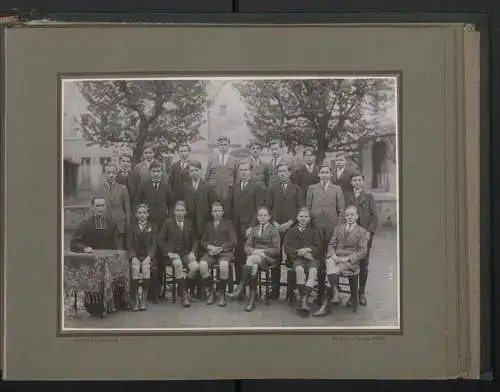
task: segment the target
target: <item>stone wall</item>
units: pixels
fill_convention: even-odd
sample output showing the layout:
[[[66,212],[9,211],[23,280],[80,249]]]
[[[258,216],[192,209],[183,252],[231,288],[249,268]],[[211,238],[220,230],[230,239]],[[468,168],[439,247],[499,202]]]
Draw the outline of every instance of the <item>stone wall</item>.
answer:
[[[378,193],[373,193],[376,202],[378,218],[379,228],[396,228],[398,223],[397,218],[397,213],[398,207],[397,198],[394,194]]]

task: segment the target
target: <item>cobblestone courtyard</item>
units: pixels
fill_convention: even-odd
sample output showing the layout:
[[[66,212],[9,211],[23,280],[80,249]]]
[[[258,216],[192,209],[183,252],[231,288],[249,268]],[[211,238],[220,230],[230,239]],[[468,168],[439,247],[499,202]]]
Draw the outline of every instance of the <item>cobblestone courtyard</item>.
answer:
[[[262,300],[253,312],[243,312],[244,303],[231,302],[224,308],[209,306],[199,300],[189,308],[181,308],[178,300],[176,304],[164,301],[157,304],[149,304],[147,312],[134,312],[122,311],[108,315],[102,319],[89,316],[83,309],[74,314],[67,312],[65,323],[65,328],[110,328],[114,329],[127,328],[195,328],[217,327],[221,328],[234,327],[322,327],[326,326],[345,327],[395,327],[399,326],[398,313],[398,276],[397,253],[397,236],[394,230],[379,231],[375,237],[370,260],[370,270],[366,292],[369,306],[361,306],[355,314],[351,309],[344,306],[334,307],[330,316],[323,318],[302,318],[282,300],[272,302],[266,306]]]

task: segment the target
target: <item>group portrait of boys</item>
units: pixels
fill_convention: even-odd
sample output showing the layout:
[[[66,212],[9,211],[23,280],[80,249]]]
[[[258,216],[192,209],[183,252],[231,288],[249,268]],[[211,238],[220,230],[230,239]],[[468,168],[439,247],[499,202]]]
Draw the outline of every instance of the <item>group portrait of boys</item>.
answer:
[[[285,156],[281,140],[270,142],[271,159],[264,161],[261,157],[263,146],[259,141],[250,141],[248,158],[238,159],[230,153],[230,139],[221,136],[204,172],[200,161],[192,159],[190,144],[180,144],[177,149],[179,159],[168,167],[156,157],[155,146],[145,146],[141,162],[132,167],[130,155],[120,155],[119,164],[104,164],[104,181],[91,201],[93,213],[81,223],[70,242],[71,251],[90,253],[100,249],[124,249],[128,251],[130,267],[130,287],[131,311],[146,310],[148,301],[155,303],[166,296],[165,276],[170,273],[178,288],[182,306],[187,308],[196,300],[224,307],[228,299],[245,300],[244,311],[252,311],[256,306],[260,271],[268,269],[270,278],[270,299],[279,299],[282,269],[286,270],[287,298],[301,316],[325,317],[339,301],[338,278],[342,276],[350,279],[351,291],[347,306],[367,305],[365,290],[368,274],[368,263],[373,237],[377,227],[377,211],[373,195],[364,190],[364,173],[348,169],[345,153],[339,151],[331,162],[317,163],[315,148],[305,147],[301,164],[292,161]],[[317,310],[312,312],[309,300],[318,287],[325,291]],[[216,268],[218,272],[215,288],[213,272]],[[317,285],[321,276],[325,285]]]

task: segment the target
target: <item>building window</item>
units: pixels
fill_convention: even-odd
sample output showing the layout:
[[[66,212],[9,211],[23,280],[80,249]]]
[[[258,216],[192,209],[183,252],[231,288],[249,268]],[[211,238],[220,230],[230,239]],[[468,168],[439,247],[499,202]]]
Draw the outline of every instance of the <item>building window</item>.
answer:
[[[100,157],[99,159],[99,163],[101,167],[103,172],[104,172],[104,165],[111,163],[111,157]]]
[[[81,183],[80,184],[80,188],[85,189],[91,189],[92,185],[91,182],[91,158],[89,157],[82,157],[81,159],[80,174]]]
[[[372,166],[373,170],[372,175],[372,189],[380,191],[388,191],[388,175],[386,167],[387,153],[387,144],[383,141],[378,141],[373,144],[372,151]]]
[[[219,114],[223,116],[225,116],[227,113],[227,105],[220,105],[219,108]]]

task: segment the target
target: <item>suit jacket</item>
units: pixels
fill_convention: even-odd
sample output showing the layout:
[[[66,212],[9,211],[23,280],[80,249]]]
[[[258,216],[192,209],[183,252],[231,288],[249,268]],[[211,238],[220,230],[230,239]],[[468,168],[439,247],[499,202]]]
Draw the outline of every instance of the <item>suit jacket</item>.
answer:
[[[243,161],[252,163],[252,177],[255,181],[259,183],[266,189],[269,182],[269,165],[261,159],[259,158],[257,161],[252,158],[254,157],[249,156]]]
[[[220,255],[230,256],[233,257],[234,248],[236,247],[237,239],[234,228],[230,220],[222,220],[215,229],[214,221],[206,222],[201,241],[201,246],[204,251],[208,252],[207,246],[210,245],[224,248]]]
[[[101,249],[119,249],[121,248],[119,236],[120,233],[116,224],[110,217],[104,217],[105,229],[96,229],[96,217],[93,215],[82,222],[77,230],[73,235],[70,242],[70,249],[74,252],[83,252],[84,248],[91,247],[96,250]]]
[[[107,209],[108,213],[117,225],[119,232],[125,234],[130,223],[130,219],[132,214],[131,209],[131,203],[128,190],[126,186],[115,182],[109,190],[103,183],[98,189],[99,194],[103,195],[106,200]]]
[[[129,197],[131,201],[135,200],[135,193],[136,195],[138,181],[137,180],[137,175],[132,169],[126,176],[123,172],[119,171],[116,178],[116,182],[118,183],[126,186],[129,194]]]
[[[239,180],[235,185],[232,192],[230,212],[235,228],[243,227],[245,229],[256,223],[257,209],[264,205],[265,201],[265,190],[263,184],[251,178],[248,183],[244,191],[241,190],[241,181]]]
[[[219,200],[224,201],[228,200],[230,198],[231,190],[235,180],[237,167],[237,159],[228,154],[225,165],[222,165],[217,155],[215,155],[209,159],[207,166],[205,181],[213,186],[215,195]]]
[[[337,185],[341,187],[345,197],[346,194],[352,191],[352,187],[351,180],[352,171],[346,167],[344,169],[340,177],[338,179],[337,176],[337,171],[335,165],[332,169],[332,182]]]
[[[343,263],[336,263],[340,269],[340,273],[346,276],[354,275],[359,273],[359,262],[367,255],[367,250],[368,232],[356,223],[349,233],[346,229],[346,224],[341,224],[335,228],[334,232],[329,242],[327,254],[327,258],[334,256],[344,257],[348,257],[348,261]]]
[[[172,201],[170,188],[168,184],[162,181],[158,190],[155,190],[152,181],[147,181],[142,183],[137,192],[136,198],[134,204],[136,208],[138,204],[144,203],[148,205],[150,210],[150,221],[154,223],[157,227],[161,227],[167,217]]]
[[[341,188],[331,183],[328,186],[327,192],[326,193],[321,183],[318,183],[310,186],[307,192],[306,201],[306,206],[309,208],[313,222],[316,227],[327,228],[332,230],[344,219],[345,203],[344,196]]]
[[[354,192],[349,193],[345,196],[346,202],[346,207],[351,205],[356,206],[358,213],[358,224],[365,229],[373,233],[374,233],[377,227],[378,221],[376,204],[372,193],[361,191],[358,198],[355,197]]]
[[[295,221],[296,219],[298,210],[305,205],[304,195],[302,189],[297,185],[292,183],[288,183],[286,191],[283,194],[280,183],[274,185],[268,190],[266,198],[266,205],[269,209],[272,216],[272,220],[276,221],[281,224],[290,220]]]
[[[179,200],[183,200],[186,204],[187,212],[187,216],[192,222],[196,231],[198,236],[202,236],[206,221],[211,220],[211,205],[215,200],[213,188],[211,185],[206,183],[201,179],[197,189],[195,191],[191,180],[183,185],[179,193]]]
[[[147,182],[151,180],[151,178],[149,170],[149,166],[144,160],[136,165],[135,166],[133,170],[133,177],[135,181],[135,188],[138,189],[141,185],[143,182]],[[169,183],[168,182],[168,177],[164,172],[162,176],[162,181]]]
[[[281,163],[285,163],[289,165],[289,168],[291,172],[291,177],[289,178],[293,179],[295,166],[293,161],[289,158],[281,157],[275,166],[273,166],[273,159],[275,158],[271,158],[270,162],[268,164],[268,188],[271,188],[273,185],[281,183],[280,182],[278,175],[278,167]]]
[[[181,199],[184,184],[191,181],[189,170],[189,162],[185,168],[182,168],[182,163],[180,160],[173,163],[170,169],[170,176],[169,181],[172,191],[173,195],[176,200],[183,200]]]
[[[314,164],[312,172],[308,170],[305,164],[301,164],[294,173],[293,182],[298,185],[303,189],[305,196],[309,187],[309,186],[317,183],[320,181],[319,174],[319,167],[315,164]]]
[[[139,225],[136,223],[130,225],[128,230],[127,241],[127,246],[130,258],[137,257],[137,253],[139,245],[141,235],[144,236],[144,239],[147,251],[147,255],[153,260],[155,258],[157,249],[157,236],[158,232],[155,224],[147,222],[144,230],[145,231],[141,232]]]
[[[290,228],[285,235],[284,248],[288,260],[293,261],[293,259],[298,257],[297,250],[305,248],[311,248],[313,257],[316,261],[322,259],[321,255],[322,243],[321,237],[317,229],[309,225],[302,233],[297,225]]]
[[[182,256],[194,252],[196,255],[198,251],[198,238],[194,229],[193,224],[189,219],[185,218],[184,221],[183,230],[181,231],[177,223],[175,218],[169,218],[165,220],[158,237],[158,244],[162,253],[166,257],[170,253],[176,253]]]
[[[248,255],[252,253],[253,249],[259,249],[264,250],[265,255],[270,259],[274,259],[278,258],[281,252],[281,245],[280,234],[278,230],[269,222],[265,227],[261,237],[259,236],[260,228],[259,224],[251,227],[244,247],[245,253]]]

